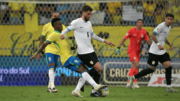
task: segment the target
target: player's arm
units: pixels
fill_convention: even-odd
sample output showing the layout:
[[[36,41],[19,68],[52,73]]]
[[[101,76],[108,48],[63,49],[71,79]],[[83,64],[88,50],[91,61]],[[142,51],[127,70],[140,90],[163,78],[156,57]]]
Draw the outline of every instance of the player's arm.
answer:
[[[154,30],[152,34],[151,35],[152,39],[158,46],[158,47],[160,50],[164,50],[164,47],[162,46],[161,45],[158,41],[156,36],[160,34],[159,33],[165,28],[161,25],[158,25]]]
[[[115,52],[116,55],[120,53],[121,52],[120,49],[121,47],[127,39],[131,37],[131,30],[128,31],[128,32],[121,41],[118,46]]]
[[[46,41],[46,42],[41,45],[35,55],[30,58],[30,62],[31,61],[36,58],[37,58],[38,54],[45,49],[45,48],[49,43],[50,45],[50,43]]]
[[[165,39],[165,43],[170,46],[170,50],[174,49],[173,48],[173,45],[171,44],[170,43],[166,37]]]
[[[93,31],[91,34],[91,38],[101,42],[103,42],[111,46],[115,46],[113,43],[101,38],[102,37],[97,36]]]
[[[65,33],[66,35],[69,31],[74,30],[77,28],[78,24],[79,23],[75,20],[73,21],[72,21],[68,27],[64,30],[63,30],[61,34],[60,39],[64,39],[65,37]]]
[[[39,48],[45,41],[48,30],[46,29],[48,29],[46,25],[43,27],[43,29],[42,34],[40,38]],[[38,60],[40,60],[41,54],[40,56],[40,52],[37,57]]]

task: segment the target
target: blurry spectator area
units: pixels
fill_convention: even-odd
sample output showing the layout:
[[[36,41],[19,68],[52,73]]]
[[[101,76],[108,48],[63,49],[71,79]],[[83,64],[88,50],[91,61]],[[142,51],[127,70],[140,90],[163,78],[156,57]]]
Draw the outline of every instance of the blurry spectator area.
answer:
[[[144,21],[144,26],[148,26],[153,27],[157,26],[159,23],[163,22],[167,13],[171,13],[175,15],[173,27],[174,26],[179,26],[180,24],[180,0],[155,0],[157,1],[152,0],[134,1],[132,0],[120,2],[115,2],[111,1],[107,2],[85,2],[87,1],[79,2],[73,2],[59,3],[56,1],[57,3],[47,3],[46,0],[41,0],[46,2],[44,2],[38,1],[40,2],[31,2],[31,0],[27,3],[21,2],[19,2],[24,0],[11,0],[14,1],[19,1],[17,2],[0,2],[0,24],[21,25],[25,24],[25,28],[27,32],[31,31],[35,31],[39,29],[36,29],[37,25],[43,25],[51,21],[51,16],[52,12],[57,11],[60,15],[61,20],[63,24],[68,25],[71,21],[80,17],[81,17],[82,12],[82,8],[84,5],[88,5],[93,8],[92,16],[91,17],[90,21],[91,21],[93,25],[107,25],[112,26],[116,25],[121,26],[135,26],[137,19],[143,19]],[[26,26],[29,25],[29,28]]]
[[[56,7],[57,12],[59,12],[61,20],[62,23],[65,24],[68,16],[69,9],[67,5],[68,4],[58,4]]]
[[[9,13],[10,11],[10,16],[9,23],[12,24],[22,24],[23,23],[23,19],[21,15],[23,11],[23,3],[11,2],[9,2],[8,7]]]
[[[37,10],[39,14],[39,24],[43,25],[51,21],[51,14],[53,11],[57,11],[55,9],[55,4],[37,4]]]
[[[26,32],[33,32],[38,30],[38,13],[36,11],[36,4],[34,3],[24,3],[24,10],[25,14],[24,15],[24,23]]]

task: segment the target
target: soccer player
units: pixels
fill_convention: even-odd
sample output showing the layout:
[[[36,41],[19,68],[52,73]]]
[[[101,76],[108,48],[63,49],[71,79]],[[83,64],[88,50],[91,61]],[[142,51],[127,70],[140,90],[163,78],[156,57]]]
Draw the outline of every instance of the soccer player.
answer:
[[[64,39],[66,33],[72,30],[74,30],[74,34],[77,44],[77,48],[78,56],[83,63],[89,67],[93,67],[94,68],[90,70],[90,74],[96,82],[97,83],[99,83],[101,70],[102,70],[102,67],[99,62],[98,57],[97,57],[91,44],[91,38],[92,38],[101,42],[103,42],[111,46],[114,46],[114,44],[99,37],[93,32],[92,25],[90,21],[89,20],[91,16],[93,10],[90,6],[85,5],[82,9],[82,17],[74,20],[71,22],[70,26],[67,27],[62,33],[60,37],[62,39]],[[92,93],[89,95],[92,97],[97,97],[99,96],[97,92],[93,89],[92,88]],[[82,81],[82,82],[84,81],[80,80],[78,81]],[[79,86],[78,84],[77,86]]]
[[[48,72],[49,78],[49,82],[47,90],[47,92],[58,92],[57,88],[56,90],[54,85],[55,73],[55,68],[57,67],[59,59],[60,59],[59,53],[60,52],[54,49],[55,45],[55,43],[51,43],[53,44],[50,44],[45,48],[46,58],[49,69],[49,74]],[[40,40],[39,47],[44,43],[45,39],[47,39],[52,32],[54,32],[54,28],[52,26],[51,22],[47,23],[46,25],[44,25],[41,38]],[[53,12],[51,18],[51,19],[55,18],[59,18],[59,13],[57,12]],[[40,60],[40,54],[38,54],[37,57],[38,60]],[[63,24],[63,29],[64,31],[65,27]]]
[[[135,78],[136,79],[146,75],[154,72],[157,65],[158,65],[158,61],[159,62],[164,66],[166,71],[165,72],[166,81],[167,87],[166,91],[169,92],[179,92],[179,90],[176,90],[172,88],[171,87],[172,65],[171,67],[170,60],[171,60],[169,55],[164,48],[164,43],[165,43],[170,46],[170,50],[174,49],[173,48],[173,46],[167,39],[168,34],[169,36],[169,32],[171,28],[171,24],[173,23],[174,19],[174,15],[169,13],[167,14],[166,15],[165,22],[163,22],[156,27],[153,32],[151,36],[153,41],[151,47],[150,45],[149,53],[149,57],[147,63],[149,64],[149,68],[143,70],[137,74],[129,77],[129,84],[130,88],[132,88],[132,84]]]
[[[150,45],[151,45],[151,41],[148,36],[146,31],[142,28],[143,24],[143,20],[142,19],[138,19],[136,25],[137,26],[133,28],[128,31],[128,32],[122,40],[117,48],[115,53],[118,54],[120,53],[120,49],[121,47],[128,38],[130,39],[130,43],[128,49],[128,51],[130,62],[132,62],[132,66],[129,72],[129,76],[132,76],[138,73],[139,64],[141,51],[140,47],[141,45],[141,41],[144,40]],[[134,83],[133,88],[139,88],[138,83],[137,85],[137,80],[138,79],[134,80]],[[127,87],[129,87],[129,82],[128,80]]]
[[[88,70],[86,66],[82,65],[82,62],[77,58],[72,56],[71,46],[68,41],[67,38],[67,36],[65,40],[62,40],[59,38],[61,34],[62,28],[62,21],[61,23],[60,18],[54,18],[51,22],[53,27],[55,28],[54,32],[50,34],[45,43],[42,44],[35,55],[30,58],[31,61],[37,57],[40,52],[48,46],[53,43],[55,43],[55,47],[49,47],[52,48],[54,50],[58,50],[59,53],[61,58],[61,62],[65,67],[82,74],[82,80],[84,81],[88,81],[88,83],[89,83],[93,86],[95,91],[99,90],[99,89],[107,86],[103,85],[98,85],[87,72],[88,72]],[[76,90],[72,91],[72,95],[79,97],[82,97],[80,93],[80,89],[78,90]]]

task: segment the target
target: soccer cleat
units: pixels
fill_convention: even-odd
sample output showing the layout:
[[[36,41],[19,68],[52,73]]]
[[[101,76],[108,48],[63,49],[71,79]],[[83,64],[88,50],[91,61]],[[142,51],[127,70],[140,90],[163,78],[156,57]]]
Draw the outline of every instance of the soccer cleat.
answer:
[[[134,78],[133,76],[129,76],[129,87],[127,87],[132,89],[133,88],[133,84]]]
[[[136,83],[134,83],[133,86],[133,88],[137,89],[140,88],[138,84]]]
[[[57,89],[53,88],[54,89],[49,88],[48,87],[47,92],[52,93],[57,93],[59,91]]]
[[[91,93],[90,96],[93,97],[101,97],[96,91],[95,93]]]
[[[172,93],[176,93],[180,91],[175,89],[174,89],[170,87],[169,86],[166,90],[166,91]]]
[[[51,88],[47,88],[47,92],[51,93],[49,92],[51,92]]]
[[[106,85],[102,85],[100,84],[96,86],[95,85],[94,90],[97,91],[102,88],[107,87]]]
[[[72,95],[76,96],[77,97],[83,97],[80,93],[80,92],[74,90],[73,92],[72,90]]]

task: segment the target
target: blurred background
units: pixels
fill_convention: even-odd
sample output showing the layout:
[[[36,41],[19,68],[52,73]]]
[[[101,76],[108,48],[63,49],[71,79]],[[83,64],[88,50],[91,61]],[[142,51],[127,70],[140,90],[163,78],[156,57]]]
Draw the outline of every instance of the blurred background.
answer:
[[[144,19],[144,28],[150,35],[155,27],[159,24],[164,21],[165,16],[167,13],[171,13],[175,16],[173,25],[169,35],[168,40],[173,44],[174,48],[172,51],[169,51],[169,47],[165,44],[165,48],[170,55],[172,59],[172,64],[175,68],[173,73],[180,74],[179,66],[180,58],[180,46],[179,42],[180,38],[180,0],[155,0],[157,1],[149,0],[90,0],[22,0],[0,0],[0,69],[0,85],[7,86],[11,86],[46,85],[47,79],[46,75],[48,68],[45,59],[43,51],[42,54],[41,61],[35,60],[32,62],[29,61],[30,57],[36,52],[39,47],[39,37],[41,36],[43,25],[51,21],[51,15],[53,11],[59,12],[61,20],[64,25],[68,26],[72,20],[81,17],[81,9],[84,5],[88,5],[93,8],[93,12],[92,16],[90,20],[93,26],[94,32],[99,36],[107,40],[113,42],[117,46],[129,29],[135,27],[137,19]],[[131,66],[131,62],[129,62],[127,51],[127,49],[130,41],[126,41],[122,48],[121,47],[122,51],[120,55],[114,55],[116,47],[112,47],[108,46],[103,43],[93,40],[92,39],[92,44],[99,58],[100,62],[104,69],[104,75],[100,76],[102,77],[101,83],[115,84],[113,83],[108,83],[108,81],[117,82],[121,85],[126,84],[127,79],[127,75]],[[72,85],[76,84],[77,79],[75,79],[81,75],[65,68],[59,62],[59,66],[56,70],[56,85]],[[141,58],[140,69],[147,68],[146,61],[147,61],[149,46],[143,41],[141,46],[142,52]],[[142,84],[147,84],[151,76],[150,74],[145,77],[140,79],[142,82]],[[73,36],[73,32],[72,31],[67,35],[71,41],[72,47],[75,43]],[[155,73],[159,74],[163,74],[163,67],[160,65]],[[76,49],[73,53],[74,57],[77,55]],[[118,62],[116,63],[112,63],[105,65],[108,62]]]

